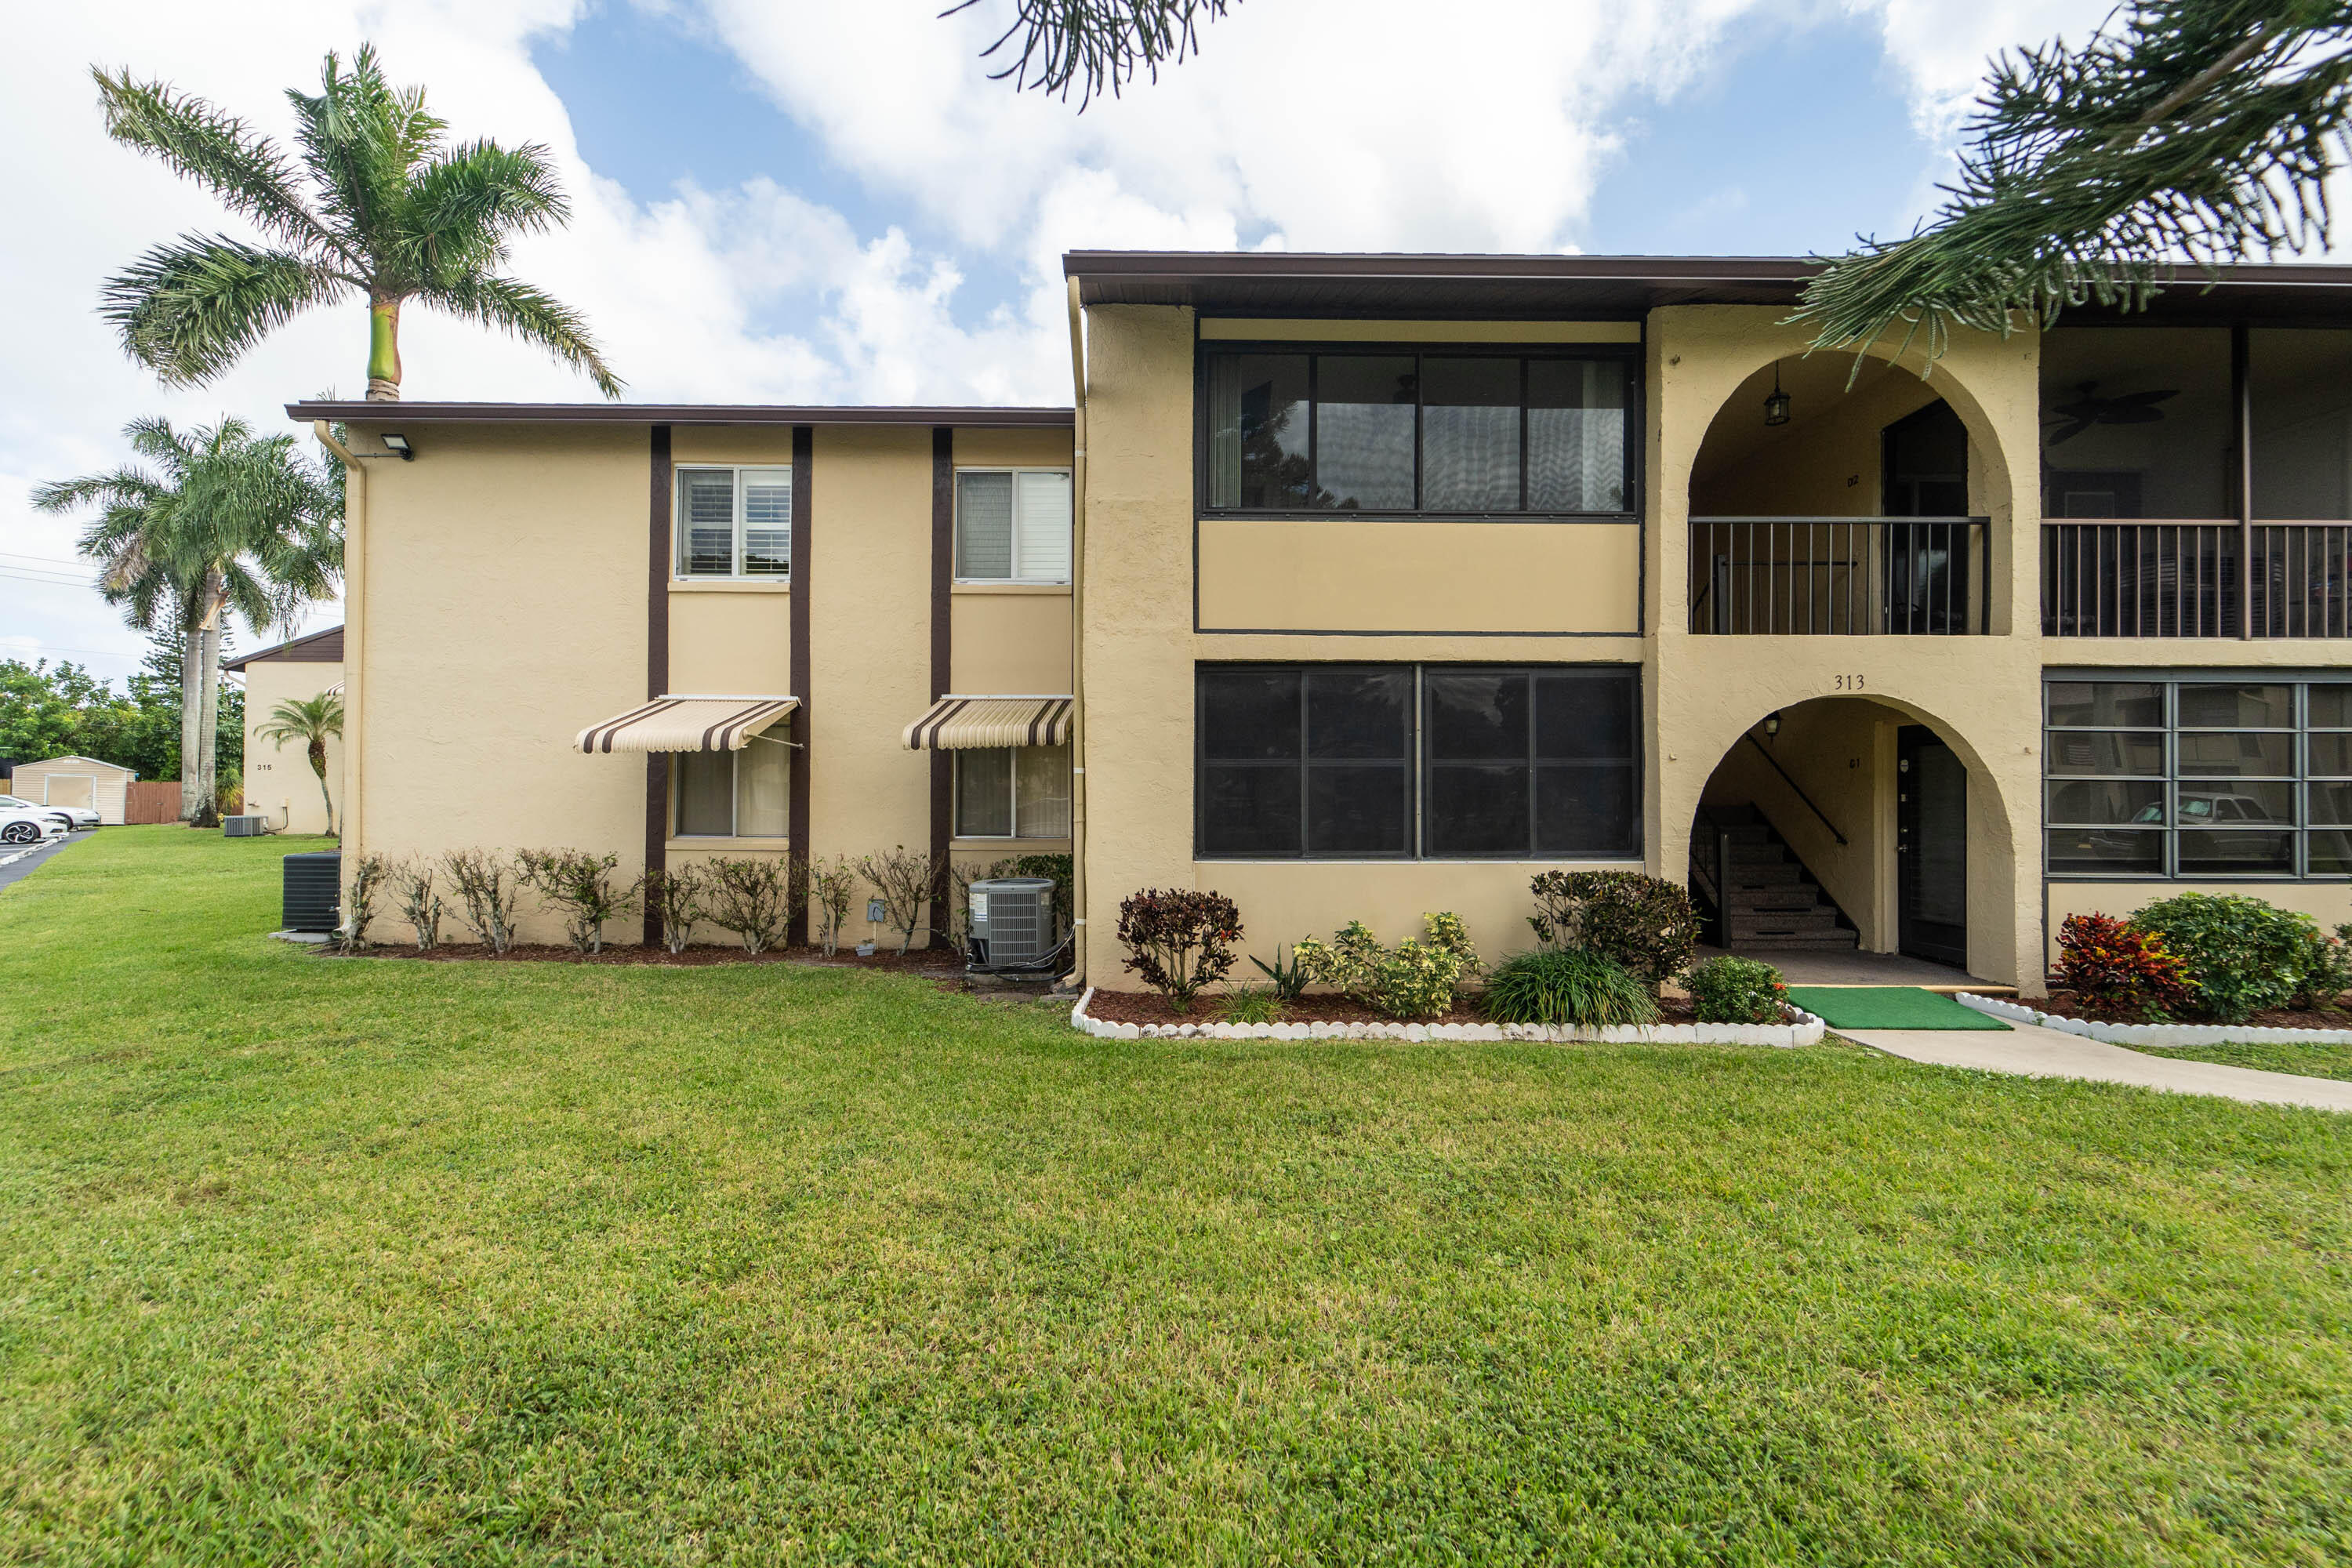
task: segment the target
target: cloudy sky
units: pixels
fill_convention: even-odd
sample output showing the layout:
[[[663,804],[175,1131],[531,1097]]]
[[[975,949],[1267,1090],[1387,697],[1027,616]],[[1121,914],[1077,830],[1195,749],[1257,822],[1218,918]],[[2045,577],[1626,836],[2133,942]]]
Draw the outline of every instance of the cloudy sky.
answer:
[[[88,71],[94,62],[173,82],[282,135],[287,86],[315,87],[322,54],[373,39],[396,82],[423,82],[457,134],[547,144],[576,206],[570,231],[520,246],[515,270],[586,311],[635,399],[744,402],[1066,402],[1069,395],[1058,255],[1071,247],[1800,255],[1907,228],[1931,205],[1958,116],[1993,49],[2095,26],[2107,0],[1248,0],[1204,35],[1201,58],[1087,111],[990,80],[978,53],[1011,16],[1012,0],[939,21],[944,0],[408,0],[111,4],[16,13],[0,69],[0,134],[21,151],[0,170],[0,204],[20,216],[0,250],[12,326],[0,338],[0,657],[70,658],[119,681],[143,646],[97,597],[72,550],[76,523],[31,512],[30,487],[121,461],[121,424],[149,413],[197,423],[231,412],[274,430],[289,398],[364,389],[365,309],[356,303],[304,319],[211,387],[168,393],[126,361],[93,310],[101,279],[154,242],[188,229],[238,231],[205,196],[104,138]],[[411,398],[590,398],[585,383],[495,337],[418,311],[404,321],[404,389]]]

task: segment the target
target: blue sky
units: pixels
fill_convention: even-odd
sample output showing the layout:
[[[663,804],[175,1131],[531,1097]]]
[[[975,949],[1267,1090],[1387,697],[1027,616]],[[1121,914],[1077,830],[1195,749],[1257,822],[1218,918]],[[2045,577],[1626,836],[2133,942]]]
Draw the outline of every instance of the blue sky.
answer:
[[[1802,254],[1910,227],[1948,162],[1953,117],[1995,47],[2095,23],[2104,0],[1454,0],[1435,27],[1423,0],[1247,0],[1205,32],[1202,56],[1087,112],[992,82],[976,53],[1012,14],[1006,0],[942,23],[933,0],[241,0],[238,28],[176,0],[116,0],[103,7],[44,7],[17,17],[0,70],[0,133],[46,153],[0,167],[8,208],[48,215],[39,235],[0,238],[0,285],[19,309],[0,343],[0,657],[72,658],[116,679],[134,668],[142,640],[96,598],[72,550],[78,521],[33,514],[25,498],[36,484],[121,462],[125,421],[157,413],[188,424],[232,413],[281,429],[285,401],[362,384],[363,310],[341,306],[299,319],[213,386],[168,390],[127,361],[93,310],[102,280],[149,245],[184,230],[238,230],[207,196],[104,139],[86,73],[94,61],[166,79],[284,135],[283,89],[314,81],[324,52],[375,41],[396,81],[423,83],[457,135],[547,144],[575,207],[570,230],[519,244],[512,269],[584,311],[636,398],[660,401],[1060,403],[1069,396],[1058,253],[1078,247]],[[579,378],[474,327],[414,312],[403,323],[410,398],[591,397]]]

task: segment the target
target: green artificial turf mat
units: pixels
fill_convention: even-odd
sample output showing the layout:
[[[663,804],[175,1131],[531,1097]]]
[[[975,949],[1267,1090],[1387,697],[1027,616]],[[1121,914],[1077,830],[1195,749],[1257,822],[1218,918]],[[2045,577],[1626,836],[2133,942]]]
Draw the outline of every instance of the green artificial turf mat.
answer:
[[[1787,996],[1797,1005],[1820,1017],[1835,1029],[2008,1030],[2010,1025],[1967,1007],[1943,994],[1909,986],[1790,986]]]

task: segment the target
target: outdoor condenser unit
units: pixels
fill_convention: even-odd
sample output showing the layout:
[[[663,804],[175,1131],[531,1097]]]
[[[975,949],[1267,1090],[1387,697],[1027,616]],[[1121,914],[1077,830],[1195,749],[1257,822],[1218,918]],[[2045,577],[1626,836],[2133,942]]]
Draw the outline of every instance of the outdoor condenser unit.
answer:
[[[282,930],[305,933],[332,933],[339,921],[340,851],[288,854],[283,858]]]
[[[267,815],[246,814],[225,816],[221,819],[225,837],[265,837],[270,821]]]
[[[1054,908],[1055,883],[1051,879],[1016,877],[977,880],[969,887],[970,967],[986,973],[1032,972],[1047,974],[1057,970],[1060,950]]]

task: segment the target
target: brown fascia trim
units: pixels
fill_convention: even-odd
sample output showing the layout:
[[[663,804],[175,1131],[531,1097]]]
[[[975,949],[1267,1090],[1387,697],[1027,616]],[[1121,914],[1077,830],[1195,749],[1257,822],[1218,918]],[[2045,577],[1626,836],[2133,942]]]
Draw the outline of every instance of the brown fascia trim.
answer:
[[[1308,281],[1344,279],[1533,280],[1631,282],[1675,286],[1710,283],[1799,285],[1822,269],[1818,260],[1786,257],[1682,257],[1358,253],[1073,251],[1064,254],[1065,277],[1147,279],[1173,281],[1239,279]],[[2352,288],[2352,265],[2313,263],[2249,263],[2223,267],[2217,276],[2221,286]],[[2177,290],[2201,288],[2207,280],[2200,268],[2186,265],[2168,287]]]
[[[1066,407],[943,407],[857,406],[808,407],[772,405],[474,403],[310,401],[285,405],[289,419],[382,425],[440,423],[553,423],[695,426],[895,426],[988,427],[1071,427],[1074,411]]]
[[[1688,258],[1370,253],[1074,251],[1064,254],[1065,277],[1147,279],[1173,281],[1243,279],[1305,282],[1348,279],[1477,281],[1482,279],[1642,282],[1673,285],[1714,282],[1797,284],[1819,271],[1819,264],[1799,258]]]
[[[1074,251],[1064,254],[1065,277],[1078,279],[1087,304],[1123,302],[1129,289],[1146,290],[1145,302],[1165,302],[1168,291],[1202,291],[1202,308],[1242,316],[1284,310],[1283,289],[1344,291],[1349,285],[1404,287],[1423,283],[1433,291],[1486,286],[1543,286],[1643,291],[1677,303],[1706,303],[1715,289],[1729,302],[1795,301],[1801,287],[1823,264],[1809,258],[1780,257],[1631,257],[1372,253]],[[2260,300],[2265,316],[2306,303],[2329,319],[2352,311],[2352,265],[2290,262],[2224,266],[2212,277],[2185,264],[2151,305],[2151,316],[2185,316],[2227,309],[2232,301]],[[1349,314],[1327,297],[1307,314]],[[1253,291],[1220,300],[1219,289]],[[1549,310],[1576,308],[1555,299]],[[1627,302],[1622,298],[1611,301],[1610,314]]]

